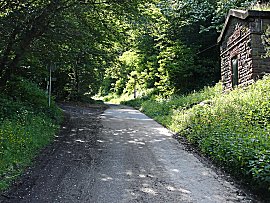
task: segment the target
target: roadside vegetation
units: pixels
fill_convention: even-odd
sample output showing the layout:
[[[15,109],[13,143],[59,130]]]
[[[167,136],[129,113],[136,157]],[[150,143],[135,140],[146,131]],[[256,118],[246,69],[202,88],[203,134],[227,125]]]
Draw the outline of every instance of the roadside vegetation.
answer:
[[[58,131],[59,125],[63,118],[61,110],[52,102],[50,109],[48,106],[48,98],[44,91],[40,90],[37,85],[22,78],[18,78],[9,82],[5,91],[0,94],[0,191],[6,189],[13,180],[22,173],[25,167],[29,166],[41,148],[45,146],[51,142]]]
[[[222,88],[219,82],[215,87],[207,88],[198,92],[191,93],[184,96],[177,96],[166,99],[160,99],[152,95],[146,96],[133,100],[120,102],[123,104],[129,105],[139,109],[146,114],[153,118],[179,135],[185,137],[201,151],[201,153],[208,157],[215,163],[225,169],[230,173],[248,183],[257,191],[264,191],[269,194],[270,188],[270,106],[269,102],[270,98],[269,94],[270,88],[270,76],[266,76],[265,78],[246,88],[242,89],[238,88],[228,93],[222,93]]]

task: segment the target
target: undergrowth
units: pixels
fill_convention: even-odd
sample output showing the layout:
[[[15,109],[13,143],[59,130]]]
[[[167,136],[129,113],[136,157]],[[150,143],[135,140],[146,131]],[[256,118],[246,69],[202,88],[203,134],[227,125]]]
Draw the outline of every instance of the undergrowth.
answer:
[[[34,157],[40,149],[49,143],[57,132],[59,124],[62,120],[62,113],[53,101],[49,109],[47,103],[48,99],[45,93],[37,87],[38,86],[22,78],[17,78],[8,84],[5,92],[0,94],[0,192],[7,188],[14,179],[21,174],[24,169],[29,165]]]
[[[237,88],[229,93],[222,93],[221,83],[214,87],[205,89],[201,91],[182,96],[176,96],[166,100],[156,99],[139,99],[123,102],[122,103],[137,107],[140,103],[140,110],[180,135],[185,136],[188,140],[199,148],[201,152],[213,160],[217,164],[221,166],[235,176],[240,178],[251,185],[256,191],[266,191],[266,194],[270,192],[270,101],[270,76],[266,76],[265,78],[244,89]]]

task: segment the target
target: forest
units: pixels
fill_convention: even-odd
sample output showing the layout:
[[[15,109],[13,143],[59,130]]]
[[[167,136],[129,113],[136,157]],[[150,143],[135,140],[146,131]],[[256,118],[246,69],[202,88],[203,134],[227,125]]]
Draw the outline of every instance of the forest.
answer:
[[[1,28],[0,53],[1,78],[0,83],[1,92],[5,92],[9,82],[16,78],[26,78],[45,90],[47,86],[48,70],[52,68],[52,76],[55,80],[52,86],[53,95],[59,100],[76,100],[99,94],[103,96],[113,92],[118,95],[131,92],[136,80],[136,87],[139,91],[153,88],[159,94],[163,96],[185,93],[202,88],[206,85],[212,85],[220,80],[219,48],[216,42],[229,8],[247,8],[256,2],[241,0],[228,1],[224,0],[219,1],[209,0],[176,0],[164,1],[160,0],[128,1],[123,0],[93,1],[66,0],[48,1],[40,0],[20,1],[16,0],[0,2],[0,24]]]
[[[94,0],[11,0],[0,2],[0,149],[0,177],[5,177],[0,182],[0,190],[5,189],[13,179],[17,177],[30,162],[37,151],[48,144],[54,135],[59,129],[63,116],[55,101],[70,101],[93,102],[92,96],[97,95],[105,100],[115,99],[125,95],[133,95],[136,89],[136,96],[143,100],[133,100],[129,104],[142,109],[152,117],[158,116],[159,110],[162,117],[157,118],[166,126],[170,127],[177,132],[187,133],[190,137],[190,141],[202,146],[203,152],[221,156],[219,152],[212,151],[214,139],[210,137],[204,143],[197,140],[195,134],[199,135],[204,129],[198,122],[203,123],[209,112],[197,108],[194,110],[192,101],[199,103],[214,96],[211,87],[221,94],[216,85],[220,79],[220,66],[219,47],[217,39],[230,9],[248,9],[258,6],[258,1],[245,0]],[[249,178],[253,175],[257,182],[263,180],[269,186],[269,157],[265,156],[270,150],[263,146],[259,152],[249,155],[254,158],[250,163],[251,158],[241,158],[246,151],[234,151],[239,154],[232,158],[236,170],[249,164],[246,169]],[[262,130],[260,126],[267,126],[268,130],[263,132],[265,136],[269,135],[269,107],[265,102],[263,113],[258,109],[248,106],[247,122],[252,121]],[[187,114],[178,108],[187,109],[191,107],[190,111],[196,116],[180,125],[175,124]],[[270,57],[270,27],[263,40]],[[48,108],[48,89],[52,89],[53,102]],[[186,132],[191,126],[195,126],[193,135]],[[265,146],[269,146],[269,138],[260,142]],[[146,95],[150,95],[155,100],[147,103]],[[161,108],[152,113],[153,102],[156,102],[156,108]],[[50,74],[53,78],[51,88],[48,82]],[[171,102],[171,98],[177,98],[176,103]],[[258,141],[254,138],[251,148]],[[215,135],[219,132],[207,129]],[[226,132],[227,127],[223,127],[222,133]],[[207,96],[200,91],[208,91]],[[253,128],[248,132],[255,133]],[[196,114],[197,110],[204,113]],[[232,119],[236,114],[230,114]],[[257,121],[261,119],[264,125]],[[223,98],[218,97],[219,103]],[[257,120],[252,119],[259,115]],[[266,160],[261,162],[263,156]],[[221,127],[216,123],[216,128]],[[268,97],[263,95],[266,101]],[[245,126],[245,122],[240,125]]]

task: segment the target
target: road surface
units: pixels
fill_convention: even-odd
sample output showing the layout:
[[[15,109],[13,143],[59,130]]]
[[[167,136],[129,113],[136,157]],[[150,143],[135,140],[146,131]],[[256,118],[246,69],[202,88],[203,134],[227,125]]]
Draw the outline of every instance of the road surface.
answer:
[[[243,202],[255,202],[234,185],[224,179],[213,170],[202,163],[191,153],[185,151],[183,146],[172,138],[172,133],[148,117],[138,111],[128,107],[117,105],[110,105],[110,108],[101,114],[99,110],[93,108],[79,107],[64,105],[63,109],[70,115],[70,121],[63,126],[63,130],[56,139],[55,143],[43,152],[39,158],[35,167],[30,168],[22,178],[5,197],[1,202],[62,203],[134,203],[138,202],[153,203],[162,203],[167,202],[171,203],[192,202],[204,203]]]

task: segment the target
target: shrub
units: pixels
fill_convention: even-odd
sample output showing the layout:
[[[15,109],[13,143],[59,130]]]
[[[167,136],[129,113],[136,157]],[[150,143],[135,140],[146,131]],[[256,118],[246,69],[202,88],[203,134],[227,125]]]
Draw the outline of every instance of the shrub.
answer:
[[[259,187],[270,188],[270,141],[269,137],[270,131],[270,105],[269,101],[270,81],[270,76],[263,79],[245,89],[237,89],[227,94],[218,95],[212,98],[211,103],[207,104],[198,104],[187,110],[179,109],[173,113],[171,129],[178,131],[192,142],[199,146],[202,152],[206,154],[210,157],[217,163],[223,166],[236,175],[240,175]]]

